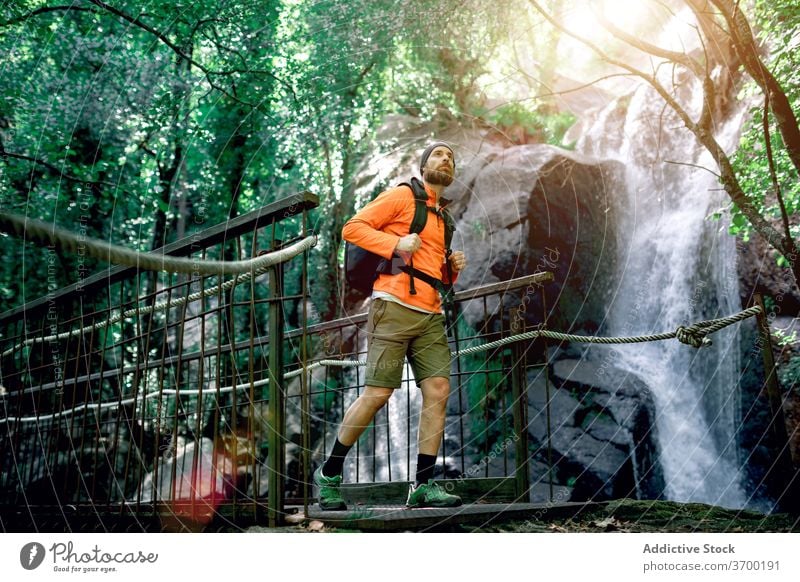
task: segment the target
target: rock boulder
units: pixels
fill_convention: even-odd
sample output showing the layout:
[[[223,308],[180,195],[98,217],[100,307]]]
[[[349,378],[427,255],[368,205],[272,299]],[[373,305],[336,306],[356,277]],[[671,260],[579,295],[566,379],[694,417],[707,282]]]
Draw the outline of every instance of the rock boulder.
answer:
[[[664,489],[663,475],[658,459],[655,431],[655,411],[650,391],[644,383],[621,370],[605,367],[600,374],[600,364],[592,360],[567,358],[556,361],[552,366],[549,404],[551,443],[555,473],[559,481],[572,487],[572,500],[603,500],[624,497],[653,499],[661,497]],[[540,457],[546,455],[547,435],[546,387],[542,377],[534,380],[529,387],[529,404],[530,436],[540,447]]]

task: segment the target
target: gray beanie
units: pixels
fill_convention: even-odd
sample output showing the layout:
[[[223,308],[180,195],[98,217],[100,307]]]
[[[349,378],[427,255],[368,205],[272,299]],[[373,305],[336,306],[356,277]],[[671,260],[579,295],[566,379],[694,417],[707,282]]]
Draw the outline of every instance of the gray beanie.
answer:
[[[444,142],[438,141],[432,143],[426,147],[421,157],[419,169],[422,176],[423,172],[423,169],[429,157],[432,152],[436,147],[443,146],[449,149],[453,154],[453,165],[455,169],[455,156],[453,148],[448,144]]]

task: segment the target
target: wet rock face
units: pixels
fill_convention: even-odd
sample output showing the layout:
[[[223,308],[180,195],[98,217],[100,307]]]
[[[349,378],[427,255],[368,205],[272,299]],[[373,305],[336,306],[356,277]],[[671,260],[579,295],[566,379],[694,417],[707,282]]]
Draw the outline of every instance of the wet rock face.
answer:
[[[540,271],[552,271],[556,280],[547,286],[547,303],[560,307],[551,313],[550,327],[576,331],[597,331],[605,317],[605,304],[611,287],[615,253],[615,222],[610,198],[623,181],[621,167],[617,162],[597,161],[550,146],[538,144],[512,147],[484,161],[468,186],[468,195],[460,192],[452,210],[457,219],[456,247],[465,249],[471,266],[460,275],[457,288],[465,289],[518,277]],[[529,325],[537,325],[543,318],[540,296],[535,290],[522,290],[528,296],[525,302],[525,317]],[[467,306],[464,313],[471,324],[479,317],[478,308]],[[518,292],[510,301],[519,304],[522,298]],[[496,309],[499,300],[492,299],[491,309]]]
[[[797,429],[800,427],[800,396],[795,390],[787,395],[784,405],[784,413],[786,417],[787,432],[790,436],[789,444],[790,448],[790,453],[795,465],[800,465],[800,430]]]
[[[625,497],[656,499],[662,497],[665,485],[656,445],[654,404],[648,387],[625,372],[592,360],[562,359],[552,365],[549,405],[552,455],[555,475],[559,482],[572,486],[571,501],[604,500]],[[530,436],[545,455],[547,443],[547,395],[543,377],[534,377],[528,390],[529,404]]]

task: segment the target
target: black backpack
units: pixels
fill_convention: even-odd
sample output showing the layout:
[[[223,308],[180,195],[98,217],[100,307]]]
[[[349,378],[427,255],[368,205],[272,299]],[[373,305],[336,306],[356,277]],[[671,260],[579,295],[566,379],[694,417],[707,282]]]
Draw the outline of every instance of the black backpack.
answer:
[[[348,287],[365,296],[371,294],[374,282],[380,273],[396,274],[403,271],[410,275],[410,291],[412,295],[416,294],[415,279],[421,279],[447,297],[452,292],[451,285],[445,285],[442,281],[414,268],[412,257],[410,265],[405,265],[400,257],[394,254],[392,262],[380,256],[348,242],[345,242],[345,277]],[[428,208],[427,203],[428,195],[421,181],[413,177],[409,183],[405,182],[397,186],[408,186],[412,191],[415,204],[415,213],[408,233],[420,234],[426,225],[429,212],[436,213],[433,209]],[[447,258],[452,253],[451,244],[455,227],[453,219],[446,210],[440,209],[438,213],[445,222],[445,248]]]

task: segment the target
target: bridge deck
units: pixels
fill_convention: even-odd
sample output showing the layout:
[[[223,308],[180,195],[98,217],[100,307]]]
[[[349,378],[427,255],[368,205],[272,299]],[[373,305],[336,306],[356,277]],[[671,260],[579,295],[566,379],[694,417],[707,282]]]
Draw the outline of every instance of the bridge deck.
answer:
[[[409,509],[402,505],[359,505],[344,511],[323,511],[316,505],[310,506],[307,518],[323,522],[326,526],[367,531],[398,531],[411,530],[422,531],[467,524],[475,526],[484,526],[512,520],[544,520],[569,518],[583,511],[597,507],[598,503],[574,503],[480,503],[468,504],[453,508],[425,508]]]

